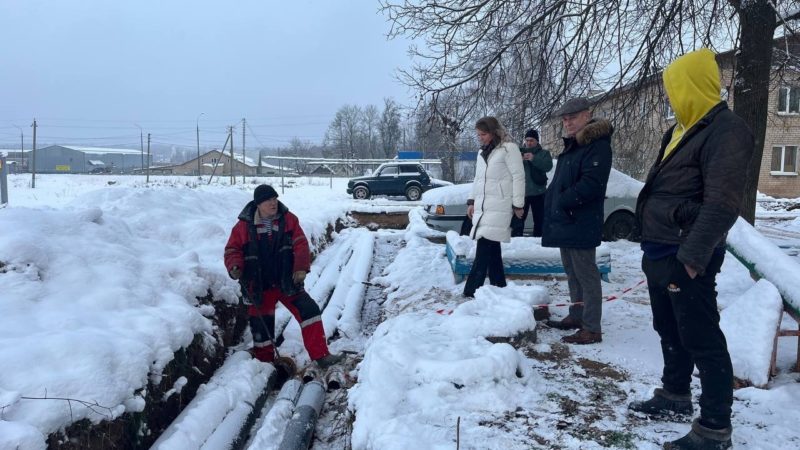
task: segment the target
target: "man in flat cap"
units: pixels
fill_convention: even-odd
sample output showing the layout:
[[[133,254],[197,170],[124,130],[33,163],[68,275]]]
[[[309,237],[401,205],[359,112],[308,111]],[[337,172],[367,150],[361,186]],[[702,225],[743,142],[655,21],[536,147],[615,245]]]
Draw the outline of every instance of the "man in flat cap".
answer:
[[[542,247],[559,247],[563,266],[567,275],[571,306],[567,317],[559,321],[547,321],[549,326],[560,329],[578,329],[576,333],[562,338],[563,342],[575,344],[589,344],[601,342],[602,291],[600,274],[596,264],[596,247],[600,246],[604,213],[604,199],[611,166],[612,154],[610,140],[613,130],[611,123],[603,119],[593,119],[589,101],[585,98],[575,98],[566,102],[554,115],[561,117],[564,133],[564,149],[558,157],[554,176],[545,194],[545,214]]]

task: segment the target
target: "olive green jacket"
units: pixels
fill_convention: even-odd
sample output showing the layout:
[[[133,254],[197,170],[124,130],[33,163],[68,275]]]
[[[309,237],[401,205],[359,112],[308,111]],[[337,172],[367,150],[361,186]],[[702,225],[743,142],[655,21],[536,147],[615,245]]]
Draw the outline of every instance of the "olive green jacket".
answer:
[[[539,144],[535,147],[531,148],[519,148],[523,154],[532,152],[534,155],[533,159],[529,161],[523,159],[523,163],[526,177],[525,176],[526,183],[525,196],[535,196],[545,194],[547,178],[546,173],[552,169],[553,165],[552,157],[549,151],[544,149]]]

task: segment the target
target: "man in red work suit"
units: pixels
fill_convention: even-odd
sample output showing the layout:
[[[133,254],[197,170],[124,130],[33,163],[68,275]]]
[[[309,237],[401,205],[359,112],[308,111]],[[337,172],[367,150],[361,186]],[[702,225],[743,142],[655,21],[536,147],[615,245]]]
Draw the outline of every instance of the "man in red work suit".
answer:
[[[278,300],[292,313],[300,325],[305,347],[311,359],[324,369],[340,361],[342,355],[331,355],[328,349],[319,307],[304,289],[303,283],[310,266],[310,253],[308,243],[297,218],[283,203],[279,202],[277,193],[270,185],[259,185],[254,192],[254,200],[246,205],[239,215],[225,248],[224,262],[231,278],[240,280],[244,296],[253,302],[248,308],[249,320],[254,342],[253,355],[263,362],[272,362],[274,358],[275,311]]]

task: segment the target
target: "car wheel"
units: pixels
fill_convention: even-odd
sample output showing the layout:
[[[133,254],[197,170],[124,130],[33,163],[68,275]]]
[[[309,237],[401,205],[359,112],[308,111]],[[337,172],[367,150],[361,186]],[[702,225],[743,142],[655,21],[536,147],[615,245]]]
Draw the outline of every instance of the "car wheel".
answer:
[[[416,186],[411,186],[406,189],[406,198],[411,201],[416,201],[420,199],[421,195],[421,191],[420,187]]]
[[[614,241],[622,239],[627,239],[631,240],[634,238],[635,222],[635,218],[633,214],[627,211],[617,211],[610,215],[603,225],[603,240],[608,241]]]
[[[370,193],[369,189],[365,186],[359,186],[353,189],[353,197],[356,199],[369,199],[370,197]]]

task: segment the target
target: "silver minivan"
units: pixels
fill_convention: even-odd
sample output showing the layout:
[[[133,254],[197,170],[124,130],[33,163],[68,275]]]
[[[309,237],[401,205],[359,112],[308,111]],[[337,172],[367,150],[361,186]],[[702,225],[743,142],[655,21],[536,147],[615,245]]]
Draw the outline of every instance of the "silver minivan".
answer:
[[[644,184],[617,170],[612,168],[609,178],[604,206],[604,217],[603,240],[610,241],[621,239],[636,240],[635,232],[635,210],[638,194]],[[445,232],[451,230],[460,232],[466,218],[466,202],[472,187],[471,183],[436,188],[425,192],[422,198],[425,221],[428,226],[434,229]],[[523,233],[531,236],[533,229],[532,214],[528,214]],[[548,174],[548,179],[552,179],[554,167]]]

